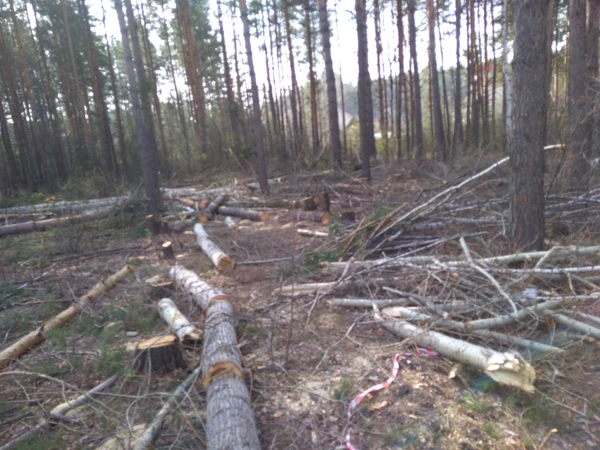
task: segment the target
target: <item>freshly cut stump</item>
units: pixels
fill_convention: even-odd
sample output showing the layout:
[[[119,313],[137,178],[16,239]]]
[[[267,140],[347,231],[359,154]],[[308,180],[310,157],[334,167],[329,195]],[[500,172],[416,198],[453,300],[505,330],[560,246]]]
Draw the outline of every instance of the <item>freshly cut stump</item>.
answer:
[[[152,338],[139,343],[136,347],[133,363],[133,368],[141,373],[158,374],[167,373],[179,368],[184,368],[185,365],[176,335],[168,335],[160,338]]]

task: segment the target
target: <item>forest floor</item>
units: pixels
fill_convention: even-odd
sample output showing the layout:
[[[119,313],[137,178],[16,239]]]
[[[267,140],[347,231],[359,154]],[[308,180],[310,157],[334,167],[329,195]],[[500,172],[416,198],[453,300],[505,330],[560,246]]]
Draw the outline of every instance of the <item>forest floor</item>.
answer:
[[[305,224],[301,227],[328,232],[330,237],[299,236],[287,210],[271,210],[268,223],[240,221],[238,231],[228,230],[220,220],[204,225],[214,241],[239,264],[232,271],[219,273],[195,243],[195,235],[189,230],[173,239],[177,263],[195,271],[208,283],[228,294],[239,318],[237,330],[262,449],[344,449],[348,403],[357,393],[388,378],[395,353],[401,354],[399,377],[387,388],[367,398],[351,419],[353,444],[359,449],[600,449],[600,345],[583,338],[558,357],[531,362],[538,370],[552,369],[552,380],[540,380],[533,395],[497,384],[483,374],[442,357],[426,358],[415,355],[416,346],[389,333],[373,320],[371,310],[330,306],[327,297],[392,298],[388,292],[356,286],[324,296],[313,294],[291,297],[274,292],[284,284],[337,280],[339,275],[325,273],[319,263],[338,259],[343,249],[338,241],[363,219],[382,216],[405,203],[411,205],[438,192],[451,181],[471,172],[450,171],[432,163],[428,176],[408,169],[378,168],[370,187],[351,177],[335,180],[331,175],[291,177],[272,187],[272,198],[296,199],[324,188],[330,189],[333,217],[343,209],[354,209],[358,221],[352,226],[334,220],[328,225]],[[168,332],[146,280],[157,276],[166,280],[173,263],[160,255],[159,240],[149,235],[142,215],[123,212],[111,219],[0,239],[0,349],[60,312],[100,281],[127,264],[135,266],[134,276],[124,280],[66,326],[46,334],[46,340],[0,373],[0,447],[35,427],[55,405],[88,390],[115,373],[120,375],[114,387],[78,411],[72,422],[54,424],[49,430],[21,441],[15,448],[28,449],[98,448],[110,437],[121,437],[124,447],[136,426],[150,423],[163,402],[199,362],[200,349],[185,348],[184,355],[188,367],[167,375],[150,377],[132,371],[124,344]],[[168,419],[154,447],[167,449],[204,448],[205,394],[198,383]],[[507,191],[506,170],[476,183],[479,196],[500,199]],[[508,254],[505,235],[494,232],[470,243],[479,254]],[[599,242],[589,228],[549,237],[565,245]],[[172,299],[201,329],[203,312],[193,308],[181,291]],[[451,229],[421,232],[427,236],[479,231],[476,226],[455,226]],[[461,248],[447,243],[429,251],[459,254]],[[268,259],[282,259],[271,263],[243,264]],[[537,333],[551,335],[550,325]],[[451,370],[459,375],[449,379]]]

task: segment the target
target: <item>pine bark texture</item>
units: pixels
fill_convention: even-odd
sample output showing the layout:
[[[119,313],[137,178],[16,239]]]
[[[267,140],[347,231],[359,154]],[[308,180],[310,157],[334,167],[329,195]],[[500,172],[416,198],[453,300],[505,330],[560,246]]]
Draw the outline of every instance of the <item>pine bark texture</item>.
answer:
[[[413,62],[412,87],[414,94],[413,101],[415,128],[415,155],[418,160],[422,159],[424,155],[423,140],[422,110],[420,80],[417,57],[416,34],[417,33],[415,20],[416,4],[416,0],[407,0],[408,8],[409,39],[410,55]]]
[[[547,119],[547,66],[548,50],[546,38],[549,6],[552,0],[539,0],[534,2],[525,0],[515,0],[514,5],[514,18],[515,36],[513,69],[515,102],[512,116],[513,128],[513,139],[511,153],[511,175],[509,201],[511,246],[515,250],[542,250],[544,245],[544,154],[543,149],[546,137]]]
[[[444,127],[442,115],[441,100],[436,56],[435,33],[436,12],[433,0],[427,0],[427,14],[428,20],[429,42],[428,50],[429,52],[429,65],[431,85],[432,105],[433,110],[435,145],[437,159],[444,160],[446,156],[445,140],[444,133]]]
[[[257,430],[250,404],[250,395],[244,382],[241,357],[237,344],[235,312],[227,296],[219,290],[208,285],[194,273],[180,266],[174,266],[170,272],[171,278],[190,295],[192,301],[206,311],[203,356],[201,367],[204,385],[207,390],[207,407],[206,418],[207,448],[213,450],[222,449],[239,450],[260,450]]]

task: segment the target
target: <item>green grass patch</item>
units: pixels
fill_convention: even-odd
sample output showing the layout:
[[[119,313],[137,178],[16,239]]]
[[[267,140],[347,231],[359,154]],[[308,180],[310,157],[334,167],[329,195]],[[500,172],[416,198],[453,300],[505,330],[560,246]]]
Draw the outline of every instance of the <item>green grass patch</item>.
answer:
[[[483,402],[470,395],[465,395],[462,400],[462,403],[465,409],[472,412],[481,413],[488,411],[488,406]]]
[[[13,449],[20,450],[35,450],[64,449],[69,448],[68,442],[64,439],[65,433],[60,429],[58,429],[52,433],[41,435],[35,435],[27,438],[19,442]],[[69,433],[72,439],[79,436]]]
[[[352,378],[342,378],[338,384],[333,388],[332,393],[332,398],[336,400],[345,402],[346,401],[353,397],[356,391],[354,381]]]
[[[489,422],[483,426],[483,428],[484,432],[491,438],[495,440],[497,440],[501,439],[501,435],[499,431],[496,428],[493,423]]]

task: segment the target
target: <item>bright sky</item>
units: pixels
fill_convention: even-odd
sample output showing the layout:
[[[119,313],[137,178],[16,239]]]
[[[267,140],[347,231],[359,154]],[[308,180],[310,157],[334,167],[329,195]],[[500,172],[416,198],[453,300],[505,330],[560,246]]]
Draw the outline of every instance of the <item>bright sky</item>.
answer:
[[[356,22],[354,16],[354,0],[328,0],[330,12],[330,23],[332,30],[332,57],[336,73],[341,72],[344,82],[356,83],[358,79]],[[381,11],[384,75],[389,76],[391,64],[393,72],[397,74],[397,30],[390,8]],[[417,27],[419,31],[417,41],[419,70],[424,69],[428,65],[426,17],[424,13],[418,12],[416,17]],[[455,63],[455,49],[454,26],[450,24],[442,24],[444,67],[453,67]],[[266,82],[265,54],[258,49],[263,43],[262,38],[252,38],[255,69],[258,83],[261,85]],[[369,48],[369,68],[372,80],[377,78],[377,58],[375,50],[375,34],[372,10],[369,11],[368,22]],[[104,0],[108,32],[110,36],[120,40],[120,31],[112,0]],[[300,55],[305,55],[304,43],[298,39],[294,42],[296,46],[296,66],[299,83],[306,83],[308,72],[308,64],[299,64]],[[232,22],[228,15],[227,8],[223,7],[226,38],[230,57],[233,52],[233,33]],[[91,12],[97,19],[102,17],[100,0],[88,0]],[[243,42],[241,21],[237,18],[234,25],[242,46],[238,46],[238,51],[246,53]],[[211,15],[210,19],[214,29],[218,31],[218,23],[216,17],[216,1],[210,0]],[[283,52],[286,81],[288,78],[287,47]],[[324,69],[318,49],[319,59],[316,69],[318,77]],[[439,41],[437,51],[437,64],[442,65]],[[336,30],[334,6],[337,1],[338,26]],[[161,46],[158,36],[150,36],[156,46]],[[408,71],[408,48],[405,48],[405,67]],[[406,40],[408,36],[408,24],[405,16],[404,27]],[[466,44],[466,36],[462,35],[461,46],[464,50]],[[96,32],[103,35],[101,23]],[[312,24],[318,31],[318,22]],[[170,8],[166,8],[169,15]],[[466,65],[465,59],[462,65]],[[489,52],[491,58],[491,48]]]

